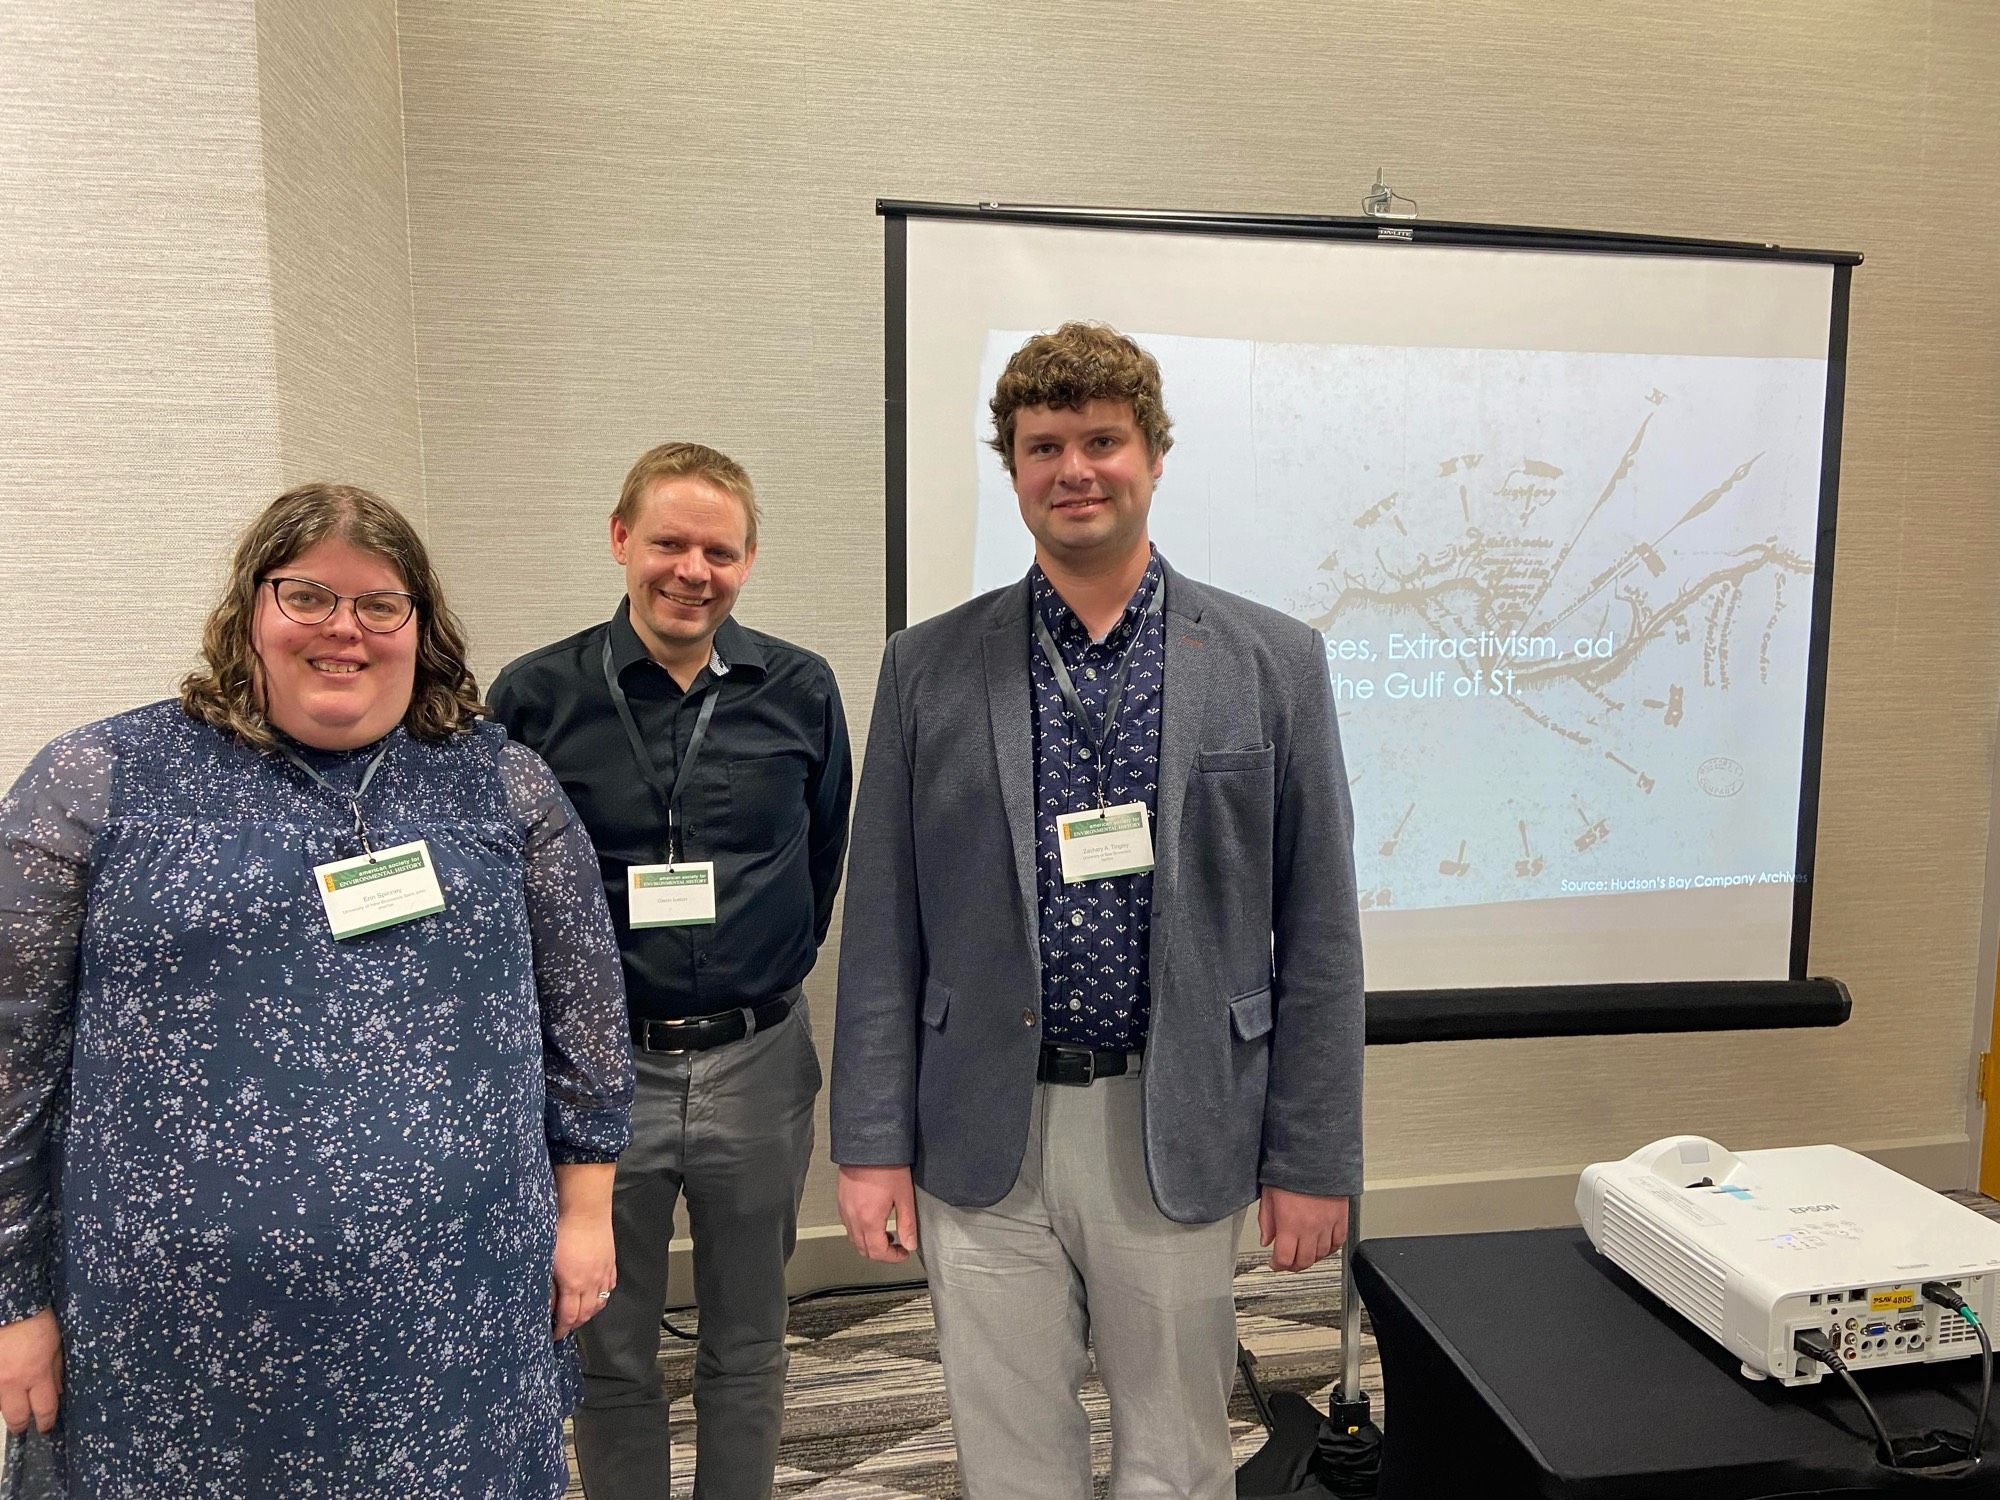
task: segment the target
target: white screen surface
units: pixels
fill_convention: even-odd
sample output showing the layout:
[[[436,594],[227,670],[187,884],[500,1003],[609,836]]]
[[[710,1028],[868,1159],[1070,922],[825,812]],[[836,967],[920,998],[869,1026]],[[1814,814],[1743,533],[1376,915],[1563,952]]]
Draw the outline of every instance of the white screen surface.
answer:
[[[1787,977],[1790,963],[1832,287],[1827,265],[1101,230],[911,218],[906,234],[906,596],[912,621],[1019,578],[1032,552],[990,435],[986,403],[1005,358],[1031,333],[1079,315],[1116,324],[1158,356],[1175,438],[1151,512],[1154,541],[1179,570],[1287,612],[1326,636],[1354,800],[1368,983],[1372,989]]]

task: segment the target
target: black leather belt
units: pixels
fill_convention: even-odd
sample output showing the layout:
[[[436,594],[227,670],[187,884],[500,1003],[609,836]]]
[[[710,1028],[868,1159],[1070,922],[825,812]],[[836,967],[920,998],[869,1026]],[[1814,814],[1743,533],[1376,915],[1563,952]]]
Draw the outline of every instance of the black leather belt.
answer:
[[[1100,1078],[1118,1077],[1139,1072],[1143,1054],[1138,1052],[1096,1051],[1076,1046],[1046,1042],[1041,1045],[1036,1077],[1038,1081],[1066,1085],[1085,1086]]]
[[[682,1053],[700,1051],[733,1042],[769,1029],[785,1019],[798,995],[795,991],[755,1007],[686,1018],[631,1018],[630,1027],[633,1044],[642,1050],[657,1053]]]

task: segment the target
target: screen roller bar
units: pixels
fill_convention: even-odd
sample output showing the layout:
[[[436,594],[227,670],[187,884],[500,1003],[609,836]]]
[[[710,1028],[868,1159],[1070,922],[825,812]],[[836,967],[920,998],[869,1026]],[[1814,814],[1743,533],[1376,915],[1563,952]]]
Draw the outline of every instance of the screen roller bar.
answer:
[[[1000,203],[953,204],[912,200],[877,199],[877,214],[886,219],[930,218],[1042,224],[1059,227],[1392,241],[1505,249],[1720,257],[1819,263],[1852,267],[1864,261],[1859,252],[1785,246],[1776,243],[1447,220],[1387,220],[1365,217]]]
[[[1769,1029],[1840,1026],[1849,1018],[1853,1004],[1845,984],[1835,978],[1814,978],[1795,981],[1688,981],[1567,986],[1371,991],[1367,998],[1366,1041],[1370,1045],[1540,1037]]]

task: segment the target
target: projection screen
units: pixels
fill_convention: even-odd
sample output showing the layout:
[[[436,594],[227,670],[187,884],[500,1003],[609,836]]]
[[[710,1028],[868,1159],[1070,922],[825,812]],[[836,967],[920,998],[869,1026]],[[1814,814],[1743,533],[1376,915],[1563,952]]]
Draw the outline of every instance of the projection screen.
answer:
[[[1027,336],[1071,318],[1104,320],[1158,356],[1174,439],[1151,511],[1153,541],[1177,569],[1305,620],[1324,636],[1355,812],[1367,982],[1371,990],[1804,978],[1850,255],[1760,246],[1449,226],[1387,241],[1370,221],[1303,221],[883,204],[889,235],[889,627],[915,622],[1022,577],[1033,550],[990,436],[987,402],[1004,361]]]

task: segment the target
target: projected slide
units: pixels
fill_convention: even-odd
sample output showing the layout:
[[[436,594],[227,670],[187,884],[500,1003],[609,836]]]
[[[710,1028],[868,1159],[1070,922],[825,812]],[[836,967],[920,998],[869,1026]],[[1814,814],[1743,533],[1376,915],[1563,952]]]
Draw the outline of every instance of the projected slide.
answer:
[[[1367,984],[1381,990],[1794,978],[1819,752],[1811,730],[1831,518],[1825,465],[1847,286],[1830,263],[1800,255],[1394,243],[1372,239],[996,220],[983,213],[909,217],[890,293],[903,318],[892,348],[892,629],[1021,579],[1033,550],[990,436],[989,398],[1006,359],[1029,335],[1081,316],[1128,331],[1159,358],[1175,439],[1153,502],[1151,535],[1178,570],[1306,621],[1325,637],[1351,783]]]
[[[1325,635],[1359,821],[1356,855],[1364,909],[1417,909],[1609,894],[1791,886],[1795,853],[1825,367],[1823,360],[1287,344],[1133,331],[1160,360],[1177,440],[1154,500],[1153,536],[1176,567],[1307,621]],[[1018,579],[1031,552],[998,460],[981,467],[974,553],[974,591]],[[991,330],[979,377],[985,390],[1030,330]]]

